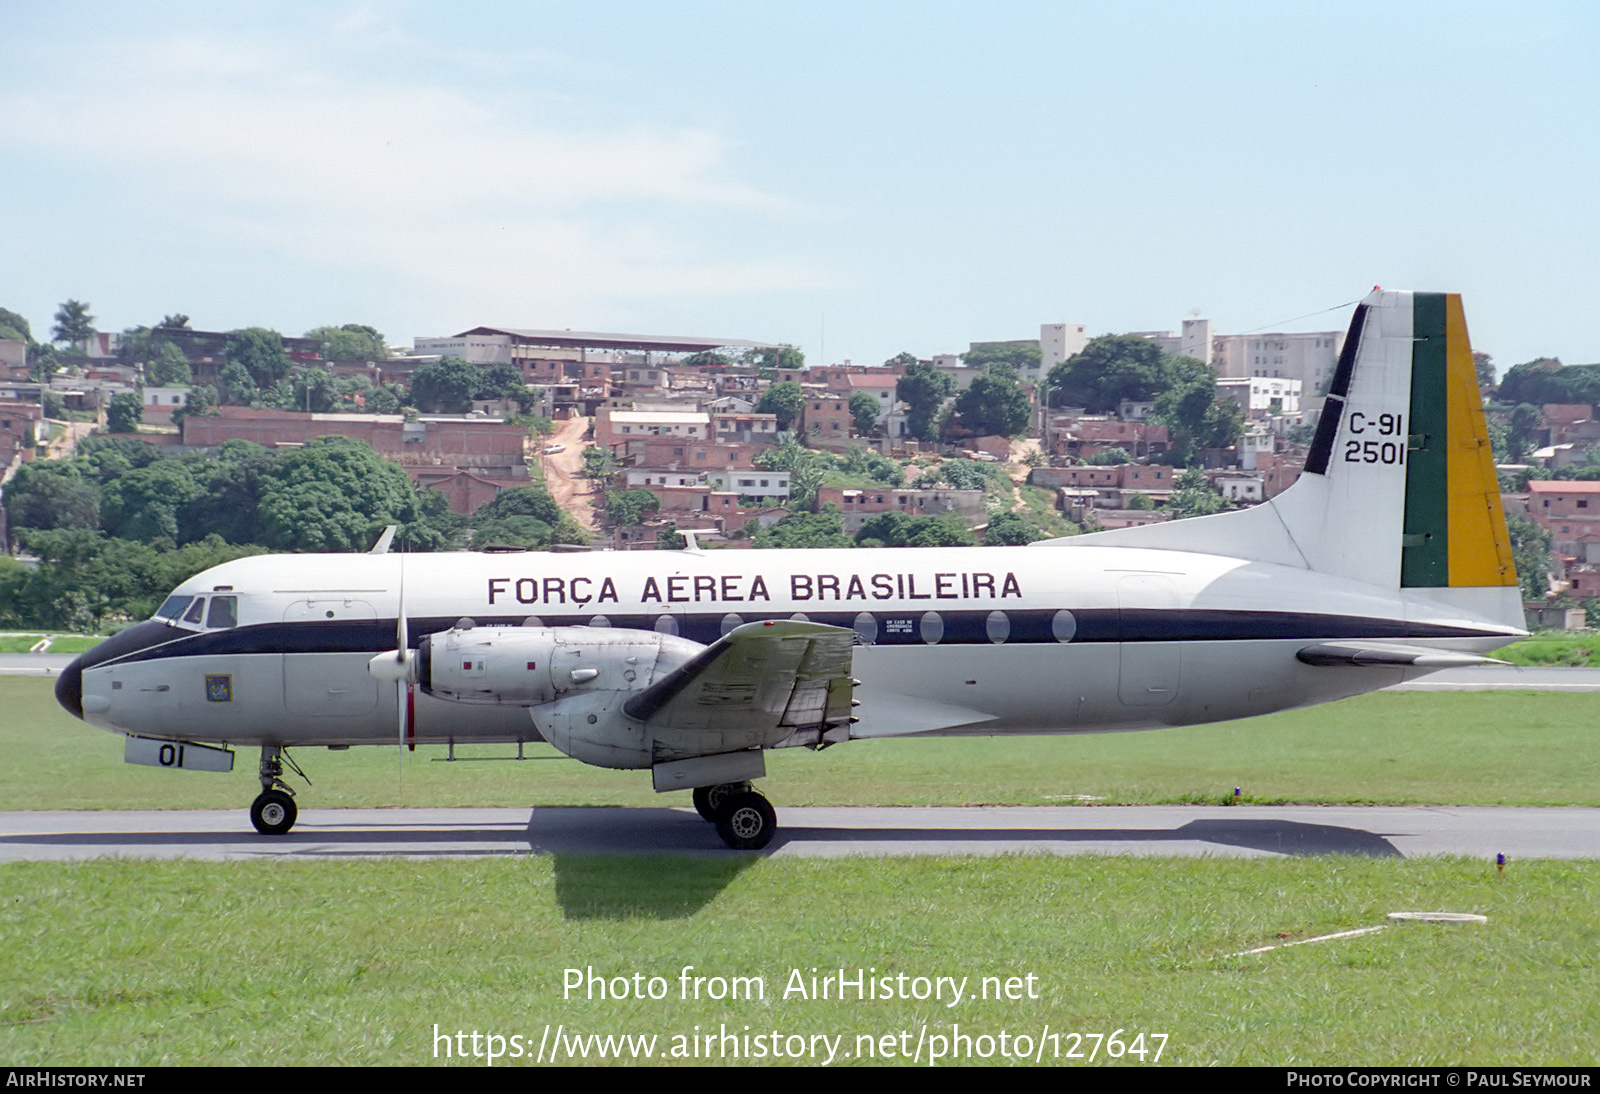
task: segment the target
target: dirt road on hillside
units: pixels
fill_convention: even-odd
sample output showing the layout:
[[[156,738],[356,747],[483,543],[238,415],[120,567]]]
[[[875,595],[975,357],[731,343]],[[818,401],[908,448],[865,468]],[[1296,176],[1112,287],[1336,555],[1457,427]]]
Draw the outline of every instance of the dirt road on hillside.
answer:
[[[599,531],[594,505],[598,492],[594,483],[579,476],[583,466],[584,435],[589,425],[588,417],[578,417],[557,423],[557,431],[544,440],[542,447],[564,446],[562,451],[540,456],[546,488],[557,503],[588,531]]]

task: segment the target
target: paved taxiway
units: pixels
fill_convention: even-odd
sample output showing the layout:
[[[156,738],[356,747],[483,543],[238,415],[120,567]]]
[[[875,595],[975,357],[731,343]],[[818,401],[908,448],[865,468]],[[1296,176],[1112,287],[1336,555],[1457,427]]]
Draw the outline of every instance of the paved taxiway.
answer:
[[[1600,808],[1221,806],[778,808],[780,831],[764,855],[809,857],[1034,853],[1254,857],[1345,853],[1387,857],[1465,855],[1486,859],[1600,858]],[[662,853],[728,855],[711,826],[685,808],[307,809],[288,836],[267,839],[250,831],[244,810],[0,812],[0,861],[86,859],[104,857],[240,859]]]
[[[1318,807],[1082,806],[967,808],[779,808],[780,833],[763,855],[810,857],[1031,852],[1207,856],[1246,856],[1345,853],[1407,857],[1454,854],[1486,858],[1600,858],[1600,809],[1488,807]],[[647,853],[728,854],[709,825],[685,808],[525,808],[521,809],[307,809],[290,835],[272,840],[251,832],[244,810],[31,812],[0,812],[0,861],[85,859],[109,856],[233,860],[267,857],[432,856]],[[1600,691],[1600,669],[1487,667],[1445,670],[1392,690],[1501,690]],[[68,655],[0,655],[0,674],[53,674],[72,659]]]

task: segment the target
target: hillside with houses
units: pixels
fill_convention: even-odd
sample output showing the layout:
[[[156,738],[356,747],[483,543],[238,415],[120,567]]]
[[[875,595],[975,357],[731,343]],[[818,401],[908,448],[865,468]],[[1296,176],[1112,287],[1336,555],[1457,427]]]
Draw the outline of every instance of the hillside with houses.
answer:
[[[181,314],[116,333],[95,330],[88,304],[67,300],[42,342],[24,317],[0,308],[0,455],[8,558],[0,576],[14,622],[43,600],[33,558],[56,574],[74,558],[114,558],[117,543],[151,551],[358,550],[388,524],[399,524],[405,549],[635,549],[839,546],[1003,544],[1157,522],[1257,504],[1287,490],[1299,476],[1343,342],[1343,332],[1216,334],[1205,319],[1186,319],[1178,329],[1090,337],[1082,324],[1042,323],[1038,337],[986,342],[923,358],[906,352],[879,364],[807,364],[796,347],[751,339],[480,326],[395,347],[369,325],[321,327],[294,338],[264,328],[202,331]],[[1600,427],[1589,369],[1544,359],[1510,369],[1497,389],[1491,363],[1478,357],[1530,618],[1577,626],[1600,604]],[[107,597],[76,622],[104,627],[160,591]]]

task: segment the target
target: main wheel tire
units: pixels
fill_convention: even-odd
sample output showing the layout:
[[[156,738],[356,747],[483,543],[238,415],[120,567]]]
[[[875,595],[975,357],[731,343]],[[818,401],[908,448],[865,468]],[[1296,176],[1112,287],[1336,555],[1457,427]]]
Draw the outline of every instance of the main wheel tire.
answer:
[[[253,826],[263,835],[283,835],[290,831],[297,818],[297,807],[292,797],[280,791],[274,790],[264,792],[255,799],[251,806],[250,815]]]
[[[748,782],[719,784],[695,788],[692,793],[694,808],[705,821],[715,823],[721,806],[733,793],[750,791],[752,785]]]
[[[729,848],[740,850],[756,850],[766,847],[771,841],[776,831],[776,817],[774,809],[765,797],[753,791],[742,791],[729,796],[723,803],[715,822],[718,834]]]

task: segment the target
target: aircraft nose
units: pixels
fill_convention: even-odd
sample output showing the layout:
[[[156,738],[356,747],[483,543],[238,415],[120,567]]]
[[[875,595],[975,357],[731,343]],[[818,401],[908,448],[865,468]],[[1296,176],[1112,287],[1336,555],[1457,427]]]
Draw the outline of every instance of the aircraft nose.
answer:
[[[83,719],[82,696],[83,670],[82,669],[83,655],[79,655],[60,673],[55,685],[55,695],[59,704],[78,719]]]

